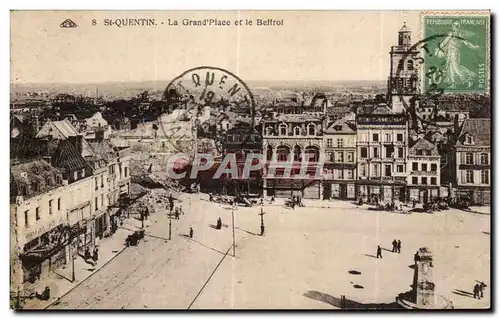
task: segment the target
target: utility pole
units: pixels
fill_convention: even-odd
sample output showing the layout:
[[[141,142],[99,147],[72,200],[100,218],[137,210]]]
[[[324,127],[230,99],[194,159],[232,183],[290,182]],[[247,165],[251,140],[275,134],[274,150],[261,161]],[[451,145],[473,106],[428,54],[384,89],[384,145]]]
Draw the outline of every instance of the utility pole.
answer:
[[[170,209],[169,218],[169,240],[171,240],[171,236],[172,228],[171,230],[172,224],[172,220],[171,216],[172,212]]]
[[[235,198],[232,208],[232,229],[233,243],[232,248],[233,246],[233,257],[235,257],[235,231],[234,214],[235,208],[237,204],[237,203]]]

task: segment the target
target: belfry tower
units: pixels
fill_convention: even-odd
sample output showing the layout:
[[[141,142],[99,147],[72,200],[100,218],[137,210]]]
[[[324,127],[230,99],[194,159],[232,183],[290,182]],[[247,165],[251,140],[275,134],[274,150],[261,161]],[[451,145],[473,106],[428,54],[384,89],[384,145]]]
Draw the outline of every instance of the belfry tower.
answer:
[[[394,113],[401,113],[405,112],[406,108],[410,107],[410,100],[419,93],[419,84],[418,79],[419,71],[418,60],[414,61],[418,55],[419,51],[412,47],[411,40],[411,32],[405,23],[398,32],[398,45],[391,46],[390,57],[390,73],[388,81],[388,101]]]

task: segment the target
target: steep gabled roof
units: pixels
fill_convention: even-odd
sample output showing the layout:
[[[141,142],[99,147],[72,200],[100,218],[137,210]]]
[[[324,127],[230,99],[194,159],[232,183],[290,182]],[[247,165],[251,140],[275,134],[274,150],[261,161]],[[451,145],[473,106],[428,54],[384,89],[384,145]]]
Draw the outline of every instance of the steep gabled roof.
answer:
[[[351,112],[349,113],[343,117],[331,123],[326,130],[325,133],[347,133],[356,131],[356,127],[354,122],[355,120],[355,113]],[[342,128],[339,130],[335,129],[339,126]]]
[[[87,168],[88,164],[79,152],[72,143],[68,140],[61,140],[58,147],[55,151],[52,157],[52,164],[56,167],[65,169],[69,171],[75,171]]]
[[[483,118],[469,118],[464,121],[461,131],[458,138],[458,144],[463,144],[465,139],[466,135],[471,135],[474,139],[474,145],[483,146],[491,146],[491,119]]]
[[[410,147],[409,152],[410,155],[417,155],[417,150],[424,150],[431,151],[431,156],[437,156],[439,155],[437,147],[434,144],[423,138],[420,138]]]

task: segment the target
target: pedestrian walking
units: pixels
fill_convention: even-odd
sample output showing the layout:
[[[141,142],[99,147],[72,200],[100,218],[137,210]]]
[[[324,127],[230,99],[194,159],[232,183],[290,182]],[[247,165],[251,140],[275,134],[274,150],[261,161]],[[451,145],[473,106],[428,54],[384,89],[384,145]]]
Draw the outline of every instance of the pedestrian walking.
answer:
[[[220,217],[219,217],[217,221],[216,229],[219,229],[217,230],[221,229],[222,225],[222,221]]]
[[[178,207],[175,208],[175,214],[174,212],[175,218],[175,219],[179,220],[179,216],[180,216]]]
[[[275,196],[273,195],[272,194],[271,201],[269,202],[274,203],[275,201]]]
[[[193,229],[194,228],[190,227],[189,236],[191,238],[193,238],[194,232],[193,233]]]
[[[397,242],[395,238],[392,243],[392,250],[393,254],[395,252],[397,252]]]
[[[378,260],[379,256],[382,260],[382,251],[380,246],[378,244],[377,249],[377,255],[376,257]]]
[[[481,289],[479,284],[477,282],[474,286],[473,291],[473,296],[476,300],[476,298],[478,299],[482,298],[480,296],[480,289]]]
[[[98,260],[98,254],[99,250],[97,246],[95,246],[93,250],[93,254],[92,258],[94,261],[95,262],[99,261]]]
[[[146,221],[147,219],[148,221],[149,211],[148,207],[146,207],[144,215]]]
[[[483,298],[484,296],[484,288],[487,286],[483,283],[485,282],[481,282],[479,287],[480,291],[479,289],[480,293],[480,298]]]
[[[291,203],[291,206],[294,211],[295,205],[295,200],[293,199]]]
[[[400,253],[401,251],[401,240],[398,240],[397,243],[397,252]]]

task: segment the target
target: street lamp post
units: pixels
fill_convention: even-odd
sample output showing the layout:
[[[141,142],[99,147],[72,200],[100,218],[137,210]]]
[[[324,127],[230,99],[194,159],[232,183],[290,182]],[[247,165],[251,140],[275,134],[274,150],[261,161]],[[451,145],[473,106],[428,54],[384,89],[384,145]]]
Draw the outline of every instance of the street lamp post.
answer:
[[[264,204],[263,206],[263,200],[261,203],[261,211],[259,215],[260,215],[261,219],[261,224],[260,229],[261,227],[260,236],[263,236],[265,232],[264,219],[263,220],[264,213],[263,208]]]
[[[234,217],[234,213],[237,203],[235,198],[233,205],[232,206],[232,229],[233,243],[232,248],[233,246],[233,257],[235,257],[235,228]]]

